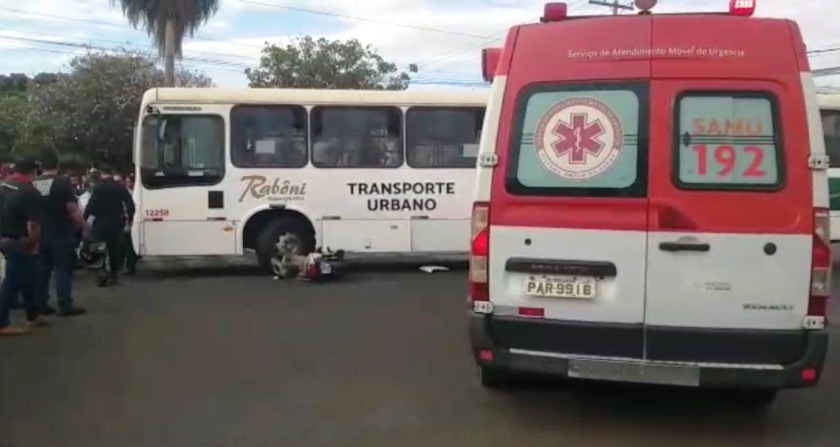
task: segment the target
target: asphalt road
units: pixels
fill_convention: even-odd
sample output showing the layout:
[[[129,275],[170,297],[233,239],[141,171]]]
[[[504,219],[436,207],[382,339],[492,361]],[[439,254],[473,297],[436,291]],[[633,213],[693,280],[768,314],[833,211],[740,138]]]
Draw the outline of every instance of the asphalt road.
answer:
[[[733,406],[722,395],[659,388],[550,383],[535,383],[512,392],[493,393],[479,387],[467,349],[463,316],[464,272],[425,274],[415,270],[357,273],[341,284],[321,285],[271,280],[245,268],[177,271],[171,265],[108,290],[81,285],[78,300],[93,312],[76,320],[62,320],[25,338],[0,340],[0,447],[151,447],[482,446],[690,447],[695,446],[836,446],[840,437],[840,354],[835,342],[821,385],[813,390],[785,392],[766,415]]]

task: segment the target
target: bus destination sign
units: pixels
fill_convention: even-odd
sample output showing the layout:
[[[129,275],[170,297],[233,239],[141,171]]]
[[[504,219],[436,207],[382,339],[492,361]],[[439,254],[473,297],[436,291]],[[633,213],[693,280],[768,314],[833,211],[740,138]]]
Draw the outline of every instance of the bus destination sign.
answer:
[[[366,203],[368,211],[434,211],[438,206],[438,199],[442,196],[455,196],[455,182],[371,182],[367,183],[357,182],[348,182],[347,185],[351,196],[366,196]]]

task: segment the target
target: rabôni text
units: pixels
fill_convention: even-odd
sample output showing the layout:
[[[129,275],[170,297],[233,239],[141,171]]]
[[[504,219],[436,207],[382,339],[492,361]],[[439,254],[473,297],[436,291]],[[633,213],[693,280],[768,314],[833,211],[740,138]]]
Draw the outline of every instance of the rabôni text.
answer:
[[[367,199],[366,203],[368,211],[434,211],[438,205],[437,200],[438,196],[455,194],[455,182],[372,182],[368,183],[354,182],[347,183],[351,195],[358,196],[374,196]]]

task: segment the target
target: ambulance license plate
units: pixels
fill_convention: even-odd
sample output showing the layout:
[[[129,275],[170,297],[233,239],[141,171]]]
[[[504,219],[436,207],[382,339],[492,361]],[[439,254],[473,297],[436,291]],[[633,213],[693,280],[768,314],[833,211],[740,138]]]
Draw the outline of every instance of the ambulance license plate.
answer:
[[[590,299],[595,298],[596,294],[596,278],[587,277],[550,276],[531,276],[526,278],[524,285],[526,295],[538,297],[555,298]]]

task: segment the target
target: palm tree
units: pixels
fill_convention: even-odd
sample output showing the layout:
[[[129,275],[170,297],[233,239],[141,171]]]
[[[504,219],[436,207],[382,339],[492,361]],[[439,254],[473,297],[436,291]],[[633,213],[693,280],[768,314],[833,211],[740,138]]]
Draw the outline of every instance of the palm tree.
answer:
[[[159,54],[164,60],[164,86],[171,87],[175,85],[175,57],[182,57],[182,44],[187,33],[191,38],[197,29],[208,21],[219,10],[219,0],[111,0],[112,5],[119,4],[124,14],[134,28],[142,27],[153,39],[158,48]]]

